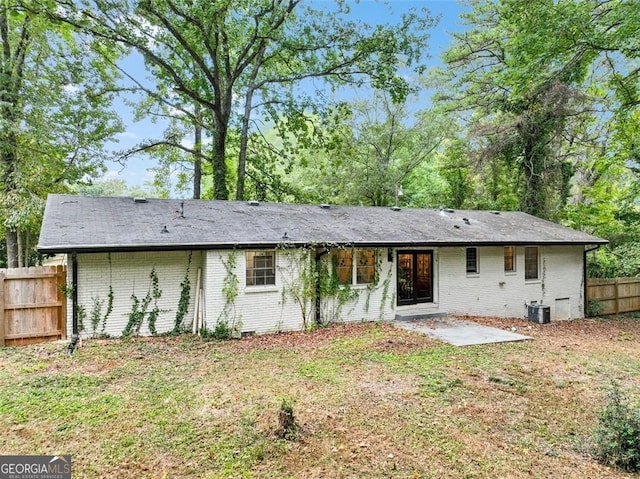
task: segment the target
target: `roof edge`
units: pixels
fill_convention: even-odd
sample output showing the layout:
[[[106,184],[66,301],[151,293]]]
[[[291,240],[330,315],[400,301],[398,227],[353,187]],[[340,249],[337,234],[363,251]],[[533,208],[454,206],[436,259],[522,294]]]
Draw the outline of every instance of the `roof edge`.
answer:
[[[575,246],[604,245],[610,243],[606,239],[597,241],[514,241],[460,242],[367,242],[355,241],[333,242],[290,242],[268,243],[233,243],[199,244],[142,245],[93,245],[72,247],[59,245],[53,246],[37,247],[38,252],[45,254],[99,253],[116,252],[182,251],[197,250],[261,249],[273,249],[285,247],[300,248],[311,246],[323,247],[330,246],[351,246],[377,248],[411,248],[422,247],[426,248],[492,246]]]

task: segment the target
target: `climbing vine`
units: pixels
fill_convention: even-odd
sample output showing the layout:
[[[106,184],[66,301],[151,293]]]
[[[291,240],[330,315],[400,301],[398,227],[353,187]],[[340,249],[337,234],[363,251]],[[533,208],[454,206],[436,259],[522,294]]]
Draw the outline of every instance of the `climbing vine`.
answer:
[[[308,249],[298,249],[294,250],[283,245],[279,248],[282,255],[288,259],[286,267],[279,263],[278,268],[281,273],[280,277],[283,284],[282,291],[282,304],[285,304],[289,295],[300,308],[303,322],[303,328],[306,329],[310,327],[310,318],[314,307],[316,296],[316,286],[319,275],[313,256],[313,252]]]
[[[393,274],[393,269],[389,267],[388,271],[387,276],[383,282],[382,287],[382,292],[381,296],[379,312],[380,314],[379,319],[383,320],[384,314],[385,304],[388,298],[388,294]],[[390,305],[392,310],[396,300],[392,296],[392,300]]]
[[[102,300],[98,297],[92,297],[93,304],[89,316],[92,328],[92,332],[94,337],[98,336],[98,330],[100,326],[100,335],[106,335],[106,322],[113,310],[114,300],[114,293],[112,283],[112,264],[111,253],[108,254],[109,270],[109,283],[106,308],[104,315],[102,313],[102,308],[104,304],[104,300]]]
[[[382,265],[381,255],[376,251],[374,276],[373,281],[364,288],[355,288],[351,285],[341,284],[337,273],[337,258],[331,253],[338,249],[352,248],[352,245],[342,245],[325,243],[308,245],[301,248],[294,248],[290,245],[285,243],[278,247],[279,251],[284,255],[289,257],[289,261],[278,267],[282,270],[283,292],[282,290],[283,304],[289,296],[300,306],[304,327],[308,329],[318,292],[323,300],[325,306],[332,309],[323,316],[328,317],[327,323],[333,318],[339,317],[345,305],[356,302],[362,294],[366,292],[365,312],[369,310],[371,294],[379,288]],[[392,273],[391,269],[383,284],[382,299],[380,306],[381,318],[384,312],[384,304],[387,299]],[[316,318],[318,324],[321,318]]]
[[[217,319],[217,323],[215,329],[223,329],[232,331],[236,325],[236,318],[235,301],[239,294],[239,280],[236,273],[237,259],[237,252],[234,250],[227,256],[226,261],[222,255],[220,259],[226,271],[225,277],[223,281],[222,292],[225,302],[223,309]]]
[[[367,295],[365,303],[365,312],[369,312],[369,308],[371,295],[378,287],[380,280],[380,273],[382,265],[382,257],[376,249],[375,252],[374,277],[372,282],[367,285]],[[383,310],[384,298],[381,302],[382,308]]]
[[[162,295],[162,291],[159,287],[159,282],[155,267],[150,271],[150,287],[145,297],[140,300],[133,292],[131,298],[132,304],[132,308],[129,314],[129,320],[122,334],[124,336],[135,336],[139,335],[141,327],[147,317],[148,328],[152,335],[157,335],[156,322],[159,315],[163,311],[158,308],[158,301]],[[153,309],[150,311],[147,310],[153,301]]]
[[[351,246],[340,246],[328,249],[328,255],[331,261],[321,261],[319,279],[321,299],[331,299],[332,301],[328,302],[330,309],[330,317],[325,324],[336,318],[340,317],[343,307],[350,302],[355,302],[359,297],[362,291],[361,289],[356,289],[349,285],[341,284],[337,272],[337,260],[335,256],[330,253],[337,249],[351,248]]]
[[[178,303],[173,332],[178,333],[182,331],[184,327],[183,322],[188,310],[190,299],[191,287],[189,277],[193,251],[190,252],[188,258],[187,266],[184,278],[180,284],[180,297]]]

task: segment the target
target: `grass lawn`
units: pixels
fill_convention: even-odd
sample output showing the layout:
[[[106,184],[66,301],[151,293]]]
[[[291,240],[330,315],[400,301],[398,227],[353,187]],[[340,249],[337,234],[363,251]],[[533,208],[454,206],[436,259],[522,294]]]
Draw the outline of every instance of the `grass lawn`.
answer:
[[[539,325],[519,320],[485,319],[481,322],[531,335],[532,341],[457,348],[384,324],[338,325],[306,333],[289,333],[222,342],[205,342],[191,336],[124,340],[88,340],[69,358],[62,343],[0,350],[0,454],[72,454],[75,479],[88,478],[610,478],[638,477],[599,465],[586,453],[588,441],[612,378],[634,399],[640,397],[640,320],[628,318],[580,320]],[[300,428],[297,439],[289,442],[276,436],[281,400],[291,401]]]

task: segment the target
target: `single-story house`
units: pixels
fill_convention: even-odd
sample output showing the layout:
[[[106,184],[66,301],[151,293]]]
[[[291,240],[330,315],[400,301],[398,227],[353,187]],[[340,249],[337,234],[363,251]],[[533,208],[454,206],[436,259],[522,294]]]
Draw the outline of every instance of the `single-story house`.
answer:
[[[585,316],[585,252],[607,242],[603,239],[519,212],[260,203],[246,202],[49,195],[38,246],[40,253],[68,255],[69,313],[68,328],[86,335],[150,334],[203,325],[210,329],[223,322],[238,335],[304,329],[315,322],[391,320],[448,313],[506,317],[524,317],[529,303],[549,305],[552,321]]]

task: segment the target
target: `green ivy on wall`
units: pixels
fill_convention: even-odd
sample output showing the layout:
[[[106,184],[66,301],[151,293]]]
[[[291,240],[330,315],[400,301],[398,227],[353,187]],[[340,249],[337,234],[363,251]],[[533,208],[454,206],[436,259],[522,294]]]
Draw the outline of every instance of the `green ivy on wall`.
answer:
[[[306,329],[310,327],[310,319],[314,309],[316,294],[316,285],[319,275],[316,266],[313,251],[306,248],[287,248],[286,245],[282,245],[279,250],[280,257],[287,259],[286,263],[286,267],[282,265],[282,261],[277,262],[277,266],[280,273],[279,277],[282,283],[282,305],[286,304],[287,298],[290,297],[300,308],[303,321],[303,328]],[[279,329],[277,325],[275,329]]]
[[[237,251],[233,250],[226,258],[219,256],[220,260],[225,268],[226,273],[223,281],[222,292],[225,302],[223,309],[217,319],[214,330],[229,331],[229,337],[235,329],[240,327],[236,314],[235,302],[239,294],[239,280],[236,273],[237,263]]]
[[[94,337],[102,336],[106,335],[106,323],[113,310],[114,304],[114,293],[112,283],[112,262],[111,253],[108,253],[109,273],[109,284],[106,302],[106,309],[103,315],[103,307],[106,301],[97,296],[91,296],[92,305],[88,314],[85,305],[78,305],[78,330],[81,332],[86,330],[85,321],[88,317],[91,325],[92,333]],[[68,288],[68,294],[71,294],[73,288]]]
[[[341,285],[337,273],[336,257],[330,253],[338,249],[352,249],[352,245],[341,245],[330,243],[317,243],[306,245],[302,247],[295,247],[290,244],[284,243],[278,246],[278,251],[284,256],[288,258],[286,265],[279,263],[280,277],[284,283],[282,292],[283,304],[288,296],[300,307],[305,329],[311,327],[310,320],[313,313],[318,293],[322,299],[332,308],[328,313],[329,319],[325,323],[331,322],[331,318],[339,317],[344,306],[359,299],[362,294],[366,292],[365,310],[368,311],[372,293],[380,288],[380,275],[382,264],[380,252],[376,250],[376,261],[373,281],[364,288],[355,288],[351,285]],[[380,302],[380,316],[383,317],[385,304],[388,298],[388,292],[393,272],[390,270],[382,285],[382,298]],[[320,318],[316,318],[317,325]]]
[[[157,335],[156,322],[159,315],[163,311],[158,308],[158,301],[162,295],[162,291],[159,287],[159,282],[155,267],[150,271],[150,287],[145,297],[141,300],[133,292],[131,296],[132,307],[129,313],[129,319],[127,324],[121,335],[127,337],[139,335],[141,327],[146,317],[149,330],[153,336]],[[153,307],[150,312],[148,309],[153,301]]]
[[[187,314],[190,301],[191,286],[189,278],[193,252],[189,253],[185,275],[180,285],[180,295],[178,303],[173,331],[173,333],[179,333],[184,330],[184,326],[183,322],[186,315]]]

